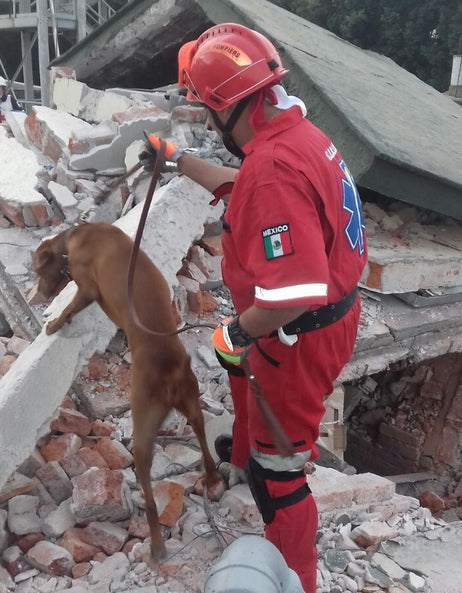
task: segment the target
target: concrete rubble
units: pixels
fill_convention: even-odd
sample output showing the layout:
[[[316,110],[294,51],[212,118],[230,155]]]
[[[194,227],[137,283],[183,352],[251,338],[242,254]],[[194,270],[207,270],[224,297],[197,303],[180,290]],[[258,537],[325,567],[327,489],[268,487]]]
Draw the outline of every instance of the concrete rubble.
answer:
[[[58,313],[74,293],[71,284],[48,306],[38,300],[29,257],[41,239],[79,222],[106,220],[134,236],[150,177],[142,169],[126,177],[143,145],[143,130],[155,132],[200,155],[233,166],[235,161],[206,127],[204,110],[186,104],[175,88],[159,91],[94,90],[76,80],[72,70],[54,69],[54,108],[35,107],[26,118],[12,115],[0,132],[6,165],[0,174],[0,237],[4,273],[20,291],[2,303],[4,332],[0,342],[0,547],[0,590],[24,593],[126,591],[138,593],[201,591],[206,570],[216,562],[225,546],[244,533],[263,535],[263,525],[246,483],[237,483],[227,467],[230,488],[219,503],[211,503],[194,488],[201,466],[196,441],[183,417],[173,413],[162,426],[151,473],[169,558],[157,566],[150,566],[143,502],[133,469],[131,450],[132,429],[127,392],[130,356],[123,337],[96,306],[92,306],[58,334],[47,337],[41,329],[42,322]],[[320,510],[318,592],[456,593],[462,576],[462,561],[441,572],[436,564],[435,547],[460,554],[462,540],[461,515],[442,517],[435,498],[426,501],[398,493],[395,481],[369,473],[356,474],[345,462],[337,468],[318,462],[308,480]],[[408,294],[423,289],[442,295],[460,287],[460,223],[395,203],[385,210],[370,202],[364,204],[371,251],[364,283],[362,320],[355,355],[339,380],[339,385],[385,369],[393,362],[410,358],[415,361],[462,350],[460,303],[457,299],[428,308],[414,308],[392,294]],[[166,166],[147,221],[142,245],[167,278],[179,318],[213,324],[233,312],[233,305],[220,279],[220,207],[208,206],[211,196]],[[226,375],[211,353],[209,328],[200,328],[182,335],[199,382],[210,447],[217,434],[230,431],[233,411]],[[343,405],[332,399],[325,413],[335,415]],[[455,509],[462,499],[461,482],[454,486]]]

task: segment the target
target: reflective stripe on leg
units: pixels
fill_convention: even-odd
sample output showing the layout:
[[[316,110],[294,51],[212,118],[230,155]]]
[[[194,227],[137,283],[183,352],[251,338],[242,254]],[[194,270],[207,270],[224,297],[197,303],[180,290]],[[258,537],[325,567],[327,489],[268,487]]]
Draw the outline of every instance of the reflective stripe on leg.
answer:
[[[280,455],[272,455],[256,451],[253,447],[250,451],[251,456],[264,468],[277,472],[286,471],[294,471],[303,470],[306,462],[311,458],[311,450],[296,453],[287,458]]]
[[[273,521],[276,511],[295,504],[301,501],[308,496],[311,492],[308,486],[303,469],[287,471],[276,471],[264,468],[252,457],[250,457],[246,467],[249,486],[258,508],[266,525],[270,524]],[[290,488],[288,492],[280,496],[271,496],[267,484],[267,483],[290,483],[295,481],[299,482],[297,487]]]

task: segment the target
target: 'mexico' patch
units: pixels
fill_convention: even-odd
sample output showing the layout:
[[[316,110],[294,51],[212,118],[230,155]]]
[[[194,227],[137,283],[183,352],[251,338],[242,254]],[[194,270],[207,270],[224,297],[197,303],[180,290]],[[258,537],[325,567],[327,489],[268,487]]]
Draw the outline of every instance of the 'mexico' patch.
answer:
[[[262,230],[262,236],[266,258],[269,260],[288,255],[293,253],[293,248],[290,233],[289,223],[283,223],[272,227]]]

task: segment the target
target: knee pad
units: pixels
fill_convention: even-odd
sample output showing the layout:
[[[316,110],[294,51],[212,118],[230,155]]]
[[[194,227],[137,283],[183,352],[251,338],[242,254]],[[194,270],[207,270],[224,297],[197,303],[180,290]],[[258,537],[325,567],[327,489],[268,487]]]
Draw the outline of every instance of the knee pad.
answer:
[[[297,479],[305,475],[303,470],[291,471],[276,471],[264,468],[251,456],[247,463],[246,470],[249,486],[257,506],[266,525],[270,524],[274,519],[276,510],[284,508],[295,504],[311,494],[311,490],[306,482],[290,494],[278,497],[270,497],[265,480],[290,482]]]

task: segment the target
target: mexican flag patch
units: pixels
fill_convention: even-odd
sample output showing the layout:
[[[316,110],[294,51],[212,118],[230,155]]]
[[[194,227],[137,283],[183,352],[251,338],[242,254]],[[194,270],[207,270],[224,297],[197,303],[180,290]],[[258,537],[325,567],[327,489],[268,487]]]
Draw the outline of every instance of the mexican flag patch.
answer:
[[[289,224],[284,223],[262,230],[262,236],[266,258],[269,260],[288,255],[293,253],[293,248],[290,233]]]

